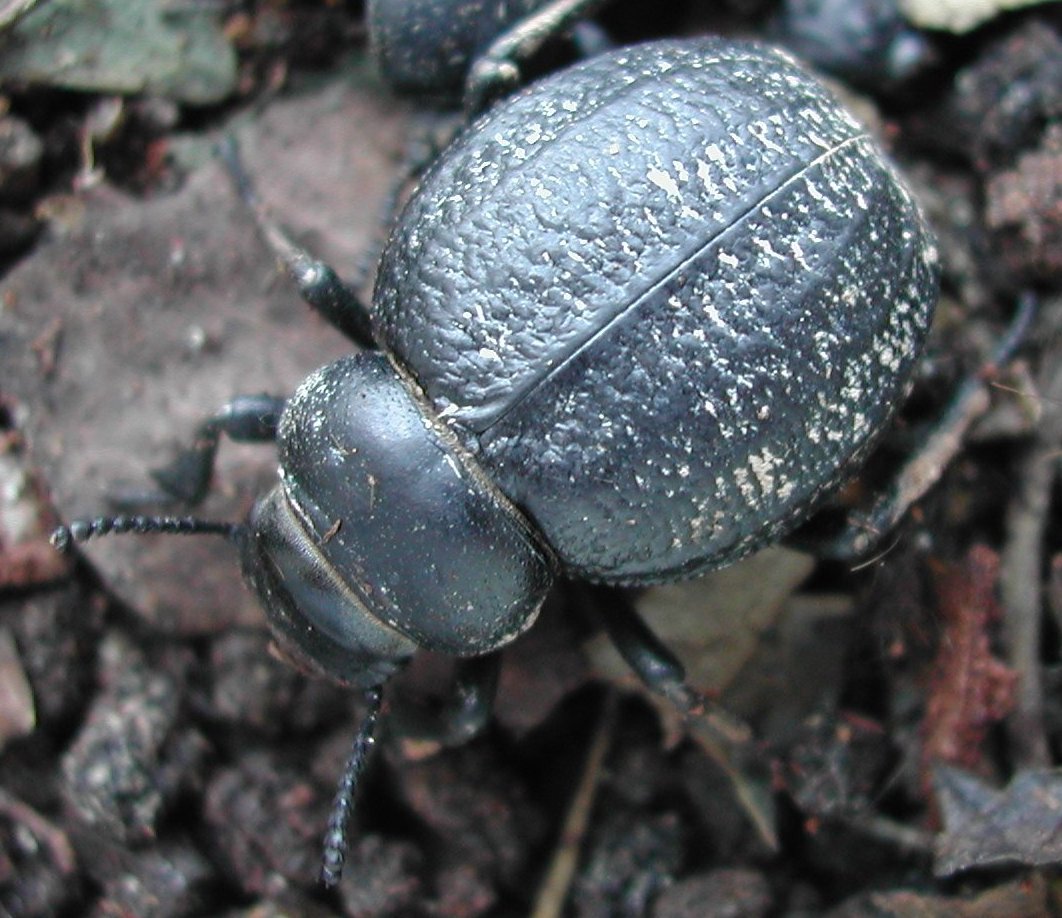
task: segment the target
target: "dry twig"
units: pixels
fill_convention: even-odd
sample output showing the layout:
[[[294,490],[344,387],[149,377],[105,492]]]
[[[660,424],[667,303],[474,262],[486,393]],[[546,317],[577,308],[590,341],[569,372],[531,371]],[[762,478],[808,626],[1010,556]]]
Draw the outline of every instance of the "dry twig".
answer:
[[[1006,520],[1006,537],[1001,559],[1001,588],[1004,611],[1004,630],[1009,664],[1019,675],[1015,708],[1006,723],[1016,768],[1046,767],[1050,761],[1043,720],[1043,689],[1041,675],[1040,636],[1043,606],[1043,543],[1049,516],[1053,483],[1058,472],[1060,451],[1062,447],[1062,334],[1049,335],[1062,319],[1061,299],[1042,316],[1042,327],[1050,332],[1042,354],[1039,381],[1042,415],[1032,441],[1019,463],[1014,476],[1016,491],[1009,505]]]

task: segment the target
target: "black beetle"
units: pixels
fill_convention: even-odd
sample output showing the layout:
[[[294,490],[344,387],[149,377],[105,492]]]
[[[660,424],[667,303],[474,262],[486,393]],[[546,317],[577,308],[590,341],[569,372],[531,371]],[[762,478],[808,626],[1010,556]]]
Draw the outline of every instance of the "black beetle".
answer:
[[[156,477],[170,490],[193,500],[205,491],[219,435],[279,443],[280,479],[241,526],[162,517],[101,518],[57,531],[57,545],[109,531],[219,531],[239,542],[245,575],[262,600],[278,644],[307,669],[368,690],[373,704],[341,787],[326,846],[325,880],[338,878],[353,783],[367,750],[383,684],[420,646],[480,660],[528,628],[557,572],[605,583],[638,584],[688,577],[731,562],[791,532],[864,456],[902,398],[930,321],[937,289],[936,248],[917,207],[866,131],[790,57],[761,45],[707,39],[650,43],[595,58],[523,90],[480,118],[434,163],[397,223],[380,265],[371,312],[325,267],[270,233],[311,303],[368,349],[313,373],[289,399],[239,398],[201,426],[195,447]],[[610,633],[643,679],[691,708],[680,667],[636,620],[609,621]]]
[[[467,111],[478,112],[491,99],[521,83],[520,64],[533,56],[548,40],[566,32],[610,0],[368,0],[366,15],[372,53],[382,77],[397,90],[446,101],[463,97]],[[603,40],[599,33],[584,34],[584,41],[595,47]]]

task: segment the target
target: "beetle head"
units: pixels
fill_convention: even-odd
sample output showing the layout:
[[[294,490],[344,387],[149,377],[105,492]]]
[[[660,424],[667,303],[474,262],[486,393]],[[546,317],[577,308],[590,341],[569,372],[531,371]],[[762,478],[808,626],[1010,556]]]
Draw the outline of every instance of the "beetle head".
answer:
[[[340,683],[364,687],[380,685],[416,650],[416,644],[374,616],[327,556],[327,544],[311,536],[281,483],[257,502],[236,540],[240,543],[242,566],[245,578],[257,594],[266,613],[279,651],[298,668],[313,675],[322,675]]]

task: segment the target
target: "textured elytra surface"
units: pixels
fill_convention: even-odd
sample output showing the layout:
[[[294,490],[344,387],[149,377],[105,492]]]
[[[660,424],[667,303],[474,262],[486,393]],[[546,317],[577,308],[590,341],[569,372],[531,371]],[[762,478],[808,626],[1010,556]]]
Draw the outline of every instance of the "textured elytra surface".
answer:
[[[792,529],[864,451],[899,399],[929,323],[936,288],[934,248],[915,206],[865,132],[821,86],[785,56],[760,46],[705,40],[651,44],[610,54],[533,87],[478,122],[436,166],[404,213],[381,264],[376,301],[379,336],[413,372],[439,412],[464,438],[499,485],[530,513],[571,571],[596,579],[635,582],[687,574],[734,559]]]

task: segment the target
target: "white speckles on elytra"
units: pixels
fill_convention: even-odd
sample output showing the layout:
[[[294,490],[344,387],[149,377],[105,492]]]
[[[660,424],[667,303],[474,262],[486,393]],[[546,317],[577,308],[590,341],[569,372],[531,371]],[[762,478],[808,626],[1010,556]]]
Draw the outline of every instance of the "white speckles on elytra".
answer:
[[[748,469],[743,467],[737,467],[733,469],[732,475],[733,481],[745,502],[750,505],[754,505],[757,499],[757,491],[751,479]]]
[[[786,261],[786,257],[774,249],[770,239],[756,237],[751,240],[752,244],[766,257],[782,261]]]
[[[747,127],[747,131],[767,149],[777,153],[785,153],[786,132],[783,127],[778,124],[777,119],[771,119],[771,124],[766,121],[752,122]]]
[[[749,455],[749,465],[756,479],[763,494],[769,494],[774,491],[777,483],[775,476],[776,471],[782,461],[765,446],[758,454]]]
[[[678,186],[674,178],[667,172],[655,166],[651,166],[647,172],[647,180],[664,191],[668,196],[677,200],[681,200],[681,197]]]
[[[883,345],[878,350],[878,359],[882,366],[894,371],[899,368],[900,360],[900,355],[890,345]]]

